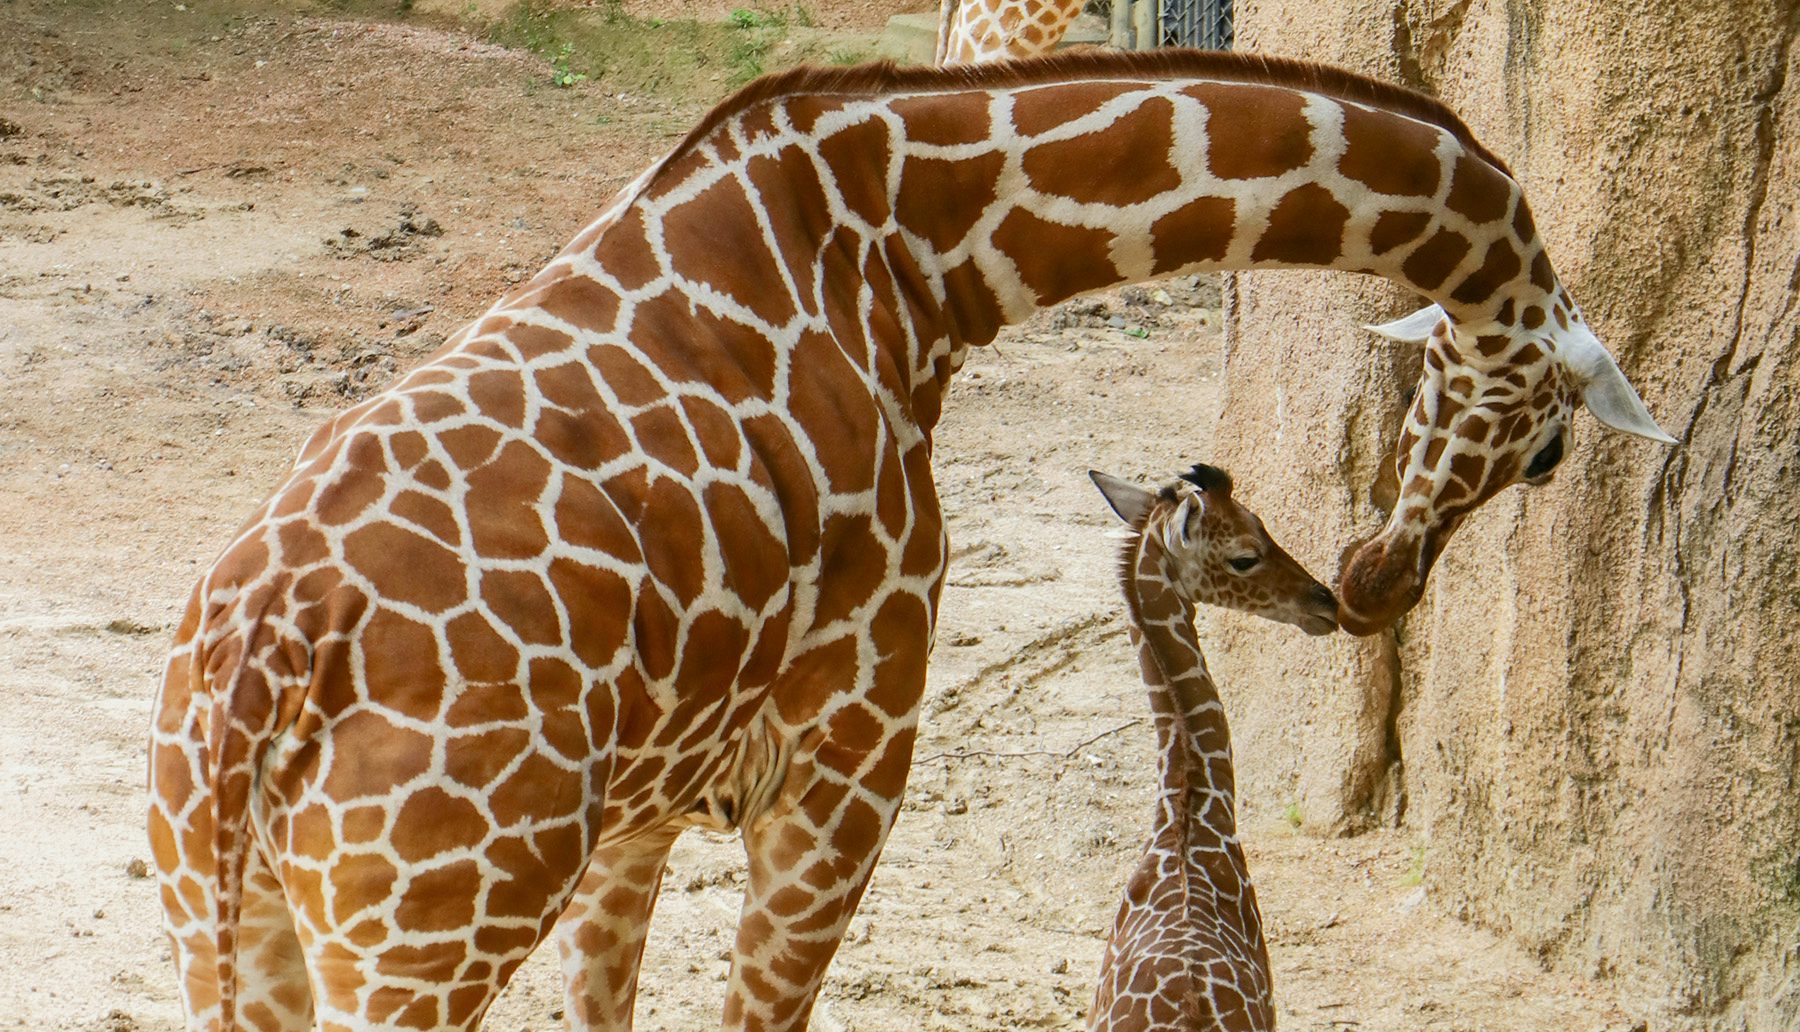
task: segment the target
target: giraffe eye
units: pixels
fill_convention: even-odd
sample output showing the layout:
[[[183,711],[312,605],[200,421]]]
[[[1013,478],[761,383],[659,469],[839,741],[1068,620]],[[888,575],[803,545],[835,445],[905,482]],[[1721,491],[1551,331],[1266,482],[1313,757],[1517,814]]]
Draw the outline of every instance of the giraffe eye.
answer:
[[[1524,480],[1533,481],[1548,477],[1564,456],[1563,436],[1560,429],[1555,437],[1531,459],[1523,474]]]
[[[1248,572],[1256,567],[1261,562],[1261,557],[1256,555],[1248,555],[1231,559],[1227,562],[1233,569],[1239,572]]]

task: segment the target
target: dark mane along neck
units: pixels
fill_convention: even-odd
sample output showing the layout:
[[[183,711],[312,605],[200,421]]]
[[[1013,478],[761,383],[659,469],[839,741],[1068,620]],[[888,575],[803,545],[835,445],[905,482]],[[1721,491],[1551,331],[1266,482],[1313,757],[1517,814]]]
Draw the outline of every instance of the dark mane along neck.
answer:
[[[718,104],[669,154],[670,163],[731,118],[763,102],[802,95],[873,96],[892,93],[1000,89],[1065,82],[1126,77],[1138,79],[1195,79],[1281,86],[1387,110],[1431,124],[1450,133],[1475,155],[1510,176],[1506,165],[1478,142],[1460,118],[1439,100],[1397,85],[1327,65],[1267,55],[1180,49],[1137,51],[1090,49],[1011,62],[943,68],[898,65],[891,61],[841,68],[801,67],[761,77]]]

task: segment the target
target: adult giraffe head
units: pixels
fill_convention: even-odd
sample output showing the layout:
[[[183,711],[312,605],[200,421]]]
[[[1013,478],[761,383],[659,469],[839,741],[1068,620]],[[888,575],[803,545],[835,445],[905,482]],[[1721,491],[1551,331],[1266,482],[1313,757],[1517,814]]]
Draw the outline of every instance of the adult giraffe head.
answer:
[[[1576,410],[1585,407],[1603,426],[1666,444],[1677,442],[1658,426],[1627,379],[1555,279],[1540,251],[1534,276],[1553,284],[1539,299],[1507,298],[1491,315],[1479,312],[1459,319],[1437,303],[1370,330],[1391,340],[1425,344],[1422,374],[1391,461],[1390,516],[1381,530],[1351,551],[1340,574],[1341,623],[1352,634],[1370,634],[1388,626],[1419,601],[1432,565],[1467,514],[1506,487],[1520,481],[1536,486],[1548,482],[1570,447]]]

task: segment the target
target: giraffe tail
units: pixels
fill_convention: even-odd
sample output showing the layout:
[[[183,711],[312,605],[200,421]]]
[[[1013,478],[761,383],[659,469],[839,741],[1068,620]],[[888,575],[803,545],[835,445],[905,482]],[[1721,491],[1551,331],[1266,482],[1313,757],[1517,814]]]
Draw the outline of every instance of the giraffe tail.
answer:
[[[243,661],[256,634],[248,629],[233,643],[225,645],[237,652],[237,661],[224,684],[196,684],[197,690],[213,690],[213,703],[207,736],[213,815],[213,850],[215,863],[214,910],[212,915],[215,976],[220,1012],[219,1029],[236,1029],[236,1005],[239,987],[238,948],[250,850],[254,847],[251,821],[256,785],[277,721],[279,690],[266,671]],[[204,659],[196,652],[194,678],[205,681],[204,665],[219,666]],[[247,627],[256,628],[262,621],[250,620]]]
[[[256,750],[252,738],[245,733],[231,698],[215,698],[208,734],[209,769],[212,781],[215,879],[212,920],[216,988],[218,992],[220,1030],[236,1028],[237,972],[237,951],[248,856],[250,787]]]

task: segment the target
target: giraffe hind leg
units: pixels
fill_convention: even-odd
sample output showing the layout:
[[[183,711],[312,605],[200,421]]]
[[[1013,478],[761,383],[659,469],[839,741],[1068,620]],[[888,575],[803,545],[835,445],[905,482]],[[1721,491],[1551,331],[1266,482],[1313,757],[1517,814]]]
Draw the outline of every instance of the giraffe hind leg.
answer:
[[[254,850],[246,876],[244,904],[240,919],[238,967],[238,1020],[241,1026],[261,1032],[287,1032],[313,1028],[313,1002],[300,942],[282,888],[265,862]]]
[[[313,1028],[313,1000],[301,948],[283,890],[260,855],[253,850],[249,859],[238,936],[236,1020],[238,1027],[256,1032],[299,1032]],[[183,1003],[189,1029],[216,1029],[219,1022],[218,967],[211,925],[198,921],[181,928],[171,924],[170,935],[181,981]],[[189,856],[188,865],[198,864],[199,857]]]
[[[800,733],[778,793],[763,811],[746,815],[742,834],[748,858],[748,876],[725,1005],[726,1029],[793,1030],[806,1028],[822,979],[860,900],[900,806],[909,769],[925,675],[932,611],[923,600],[900,598],[869,606],[880,613],[867,629],[884,657],[871,667],[810,666],[803,661],[774,692],[792,707],[809,698],[822,700]],[[854,690],[829,691],[830,686],[854,686]]]
[[[631,1028],[639,970],[649,923],[671,849],[681,826],[674,824],[624,843],[597,848],[571,900],[554,929],[565,979],[565,1026],[596,1032],[625,1032]]]
[[[213,832],[217,802],[208,778],[205,727],[210,705],[179,650],[165,677],[150,754],[148,832],[161,889],[164,923],[175,958],[186,1025],[191,1030],[213,1030],[222,1024],[216,928],[218,871]],[[247,857],[237,939],[235,1025],[258,1032],[283,1032],[313,1028],[312,994],[292,915],[280,884],[261,851],[251,848]]]
[[[386,808],[381,835],[356,837],[341,832],[329,809],[302,792],[286,812],[280,841],[307,845],[280,858],[282,880],[288,887],[322,1030],[474,1029],[524,958],[546,937],[575,890],[593,847],[590,816],[601,807],[588,793],[589,778],[603,783],[607,768],[560,767],[524,735],[511,772],[501,777],[486,765],[468,768],[448,763],[449,778],[392,802],[387,800],[394,777],[375,761],[338,769],[337,804],[376,813]],[[488,777],[479,794],[457,778]],[[340,731],[338,747],[349,753],[356,739]]]

